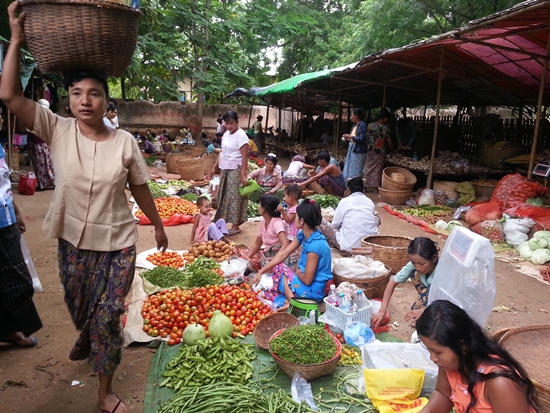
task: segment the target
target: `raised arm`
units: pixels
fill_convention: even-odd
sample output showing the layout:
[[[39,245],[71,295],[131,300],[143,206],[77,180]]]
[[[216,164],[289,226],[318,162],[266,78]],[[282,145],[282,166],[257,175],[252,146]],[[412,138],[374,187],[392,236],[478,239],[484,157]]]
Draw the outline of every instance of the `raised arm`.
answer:
[[[25,13],[21,13],[18,17],[19,1],[17,0],[8,5],[8,13],[11,33],[10,44],[3,64],[0,86],[0,98],[22,124],[30,130],[34,130],[35,110],[35,103],[31,100],[26,98],[22,93],[20,74],[20,64],[21,46],[24,41],[24,33],[23,26],[25,18]]]

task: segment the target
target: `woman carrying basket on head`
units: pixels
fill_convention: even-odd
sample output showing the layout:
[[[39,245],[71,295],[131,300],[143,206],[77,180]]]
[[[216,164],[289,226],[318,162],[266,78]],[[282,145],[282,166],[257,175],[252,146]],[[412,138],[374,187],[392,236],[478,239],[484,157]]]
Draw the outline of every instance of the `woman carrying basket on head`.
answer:
[[[409,261],[394,277],[390,279],[385,289],[380,310],[373,316],[372,321],[373,328],[378,327],[389,314],[387,310],[392,295],[397,285],[405,282],[410,278],[418,294],[417,298],[411,306],[411,310],[405,316],[405,321],[411,321],[413,326],[426,307],[428,302],[428,296],[433,277],[438,261],[438,250],[437,243],[428,238],[422,237],[416,237],[409,245],[407,250]]]
[[[135,269],[137,232],[134,220],[128,206],[125,192],[127,184],[137,203],[155,227],[155,237],[158,249],[166,249],[168,240],[147,184],[150,176],[136,140],[127,132],[110,128],[102,120],[108,106],[108,93],[107,76],[101,73],[86,71],[74,71],[65,75],[64,86],[68,93],[70,110],[76,118],[62,118],[25,97],[21,92],[19,75],[20,48],[24,40],[23,25],[25,14],[17,15],[19,4],[18,0],[8,7],[11,35],[10,45],[4,62],[0,92],[0,98],[25,126],[51,146],[56,178],[56,185],[44,226],[50,238],[58,238],[58,256],[61,280],[65,290],[65,299],[74,322],[80,334],[68,358],[72,360],[90,360],[94,371],[99,377],[99,403],[102,413],[123,413],[129,411],[113,392],[112,381],[114,373],[121,359],[122,343],[121,317],[124,312],[124,299],[130,288]]]

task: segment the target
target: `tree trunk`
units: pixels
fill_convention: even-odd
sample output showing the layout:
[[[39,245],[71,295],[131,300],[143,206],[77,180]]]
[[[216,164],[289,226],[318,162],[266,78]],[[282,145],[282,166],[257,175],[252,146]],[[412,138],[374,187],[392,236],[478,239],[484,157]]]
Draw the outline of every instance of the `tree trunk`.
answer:
[[[124,76],[121,76],[120,80],[121,84],[121,96],[122,100],[126,100],[126,93],[125,84],[125,80]]]

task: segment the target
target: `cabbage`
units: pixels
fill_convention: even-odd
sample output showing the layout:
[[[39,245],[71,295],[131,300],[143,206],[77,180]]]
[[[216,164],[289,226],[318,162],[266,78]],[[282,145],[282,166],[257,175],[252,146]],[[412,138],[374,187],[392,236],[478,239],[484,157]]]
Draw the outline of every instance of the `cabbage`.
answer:
[[[522,243],[517,247],[517,251],[523,259],[530,259],[531,256],[533,252],[530,247],[529,245],[529,241],[526,241]]]
[[[550,231],[538,231],[534,233],[533,237],[539,239],[546,239],[547,242],[550,243]]]
[[[233,325],[230,319],[218,310],[216,310],[213,315],[209,323],[208,330],[212,338],[219,337],[231,337],[233,332]]]
[[[550,250],[544,249],[539,249],[535,251],[534,251],[531,256],[531,262],[534,264],[538,265],[542,265],[549,261],[550,261]]]
[[[195,324],[189,324],[184,330],[182,336],[182,343],[189,345],[193,345],[196,341],[201,340],[206,338],[206,333],[204,329],[201,325]]]
[[[534,251],[545,247],[547,245],[547,241],[545,244],[546,245],[542,245],[543,242],[539,243],[539,239],[537,238],[533,238],[528,241],[530,249]]]

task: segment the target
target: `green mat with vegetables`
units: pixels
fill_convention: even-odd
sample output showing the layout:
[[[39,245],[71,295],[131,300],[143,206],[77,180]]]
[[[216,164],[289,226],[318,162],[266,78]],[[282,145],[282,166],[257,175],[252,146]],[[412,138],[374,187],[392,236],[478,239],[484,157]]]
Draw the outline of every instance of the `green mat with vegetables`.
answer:
[[[284,413],[289,412],[310,412],[305,404],[300,405],[293,403],[290,395],[291,379],[283,372],[278,369],[269,352],[254,345],[254,337],[248,336],[241,342],[253,345],[253,353],[250,362],[253,367],[251,383],[244,384],[236,377],[232,379],[231,374],[238,374],[228,361],[229,368],[222,366],[208,366],[218,372],[223,371],[224,377],[232,383],[215,383],[200,387],[182,387],[173,402],[181,406],[191,400],[195,400],[181,411],[188,412],[205,412],[207,406],[217,406],[229,404],[234,407],[231,411],[249,411],[250,403],[255,403],[255,411]],[[316,402],[321,412],[330,412],[337,406],[339,412],[376,412],[365,394],[357,392],[356,388],[358,379],[362,373],[360,366],[339,366],[333,376],[321,377],[311,381],[313,393]],[[144,407],[144,413],[160,413],[178,411],[174,406],[165,404],[161,410],[161,405],[171,399],[176,393],[175,389],[159,386],[167,379],[162,374],[172,359],[177,356],[180,346],[169,347],[163,342],[152,360],[147,382]],[[402,341],[387,333],[383,333],[376,336],[380,341]],[[183,382],[187,377],[183,373]],[[235,399],[235,393],[241,394]]]

